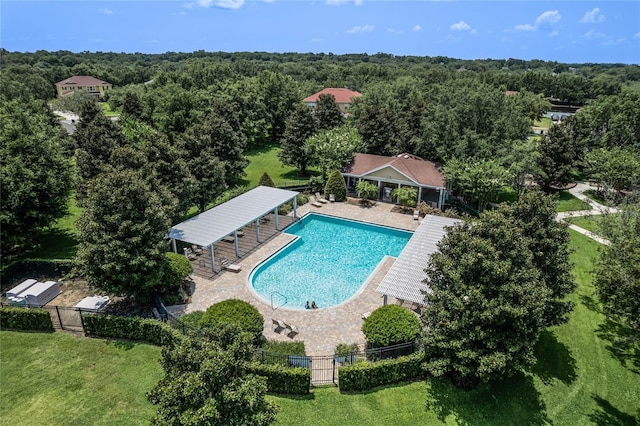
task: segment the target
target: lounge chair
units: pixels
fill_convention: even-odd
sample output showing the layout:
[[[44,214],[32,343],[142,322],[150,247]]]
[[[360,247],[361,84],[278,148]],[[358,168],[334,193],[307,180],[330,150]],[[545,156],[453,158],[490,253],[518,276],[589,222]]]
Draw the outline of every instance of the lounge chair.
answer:
[[[184,248],[184,254],[190,261],[196,259],[196,255],[188,248]]]
[[[226,270],[232,272],[239,272],[242,270],[242,266],[240,265],[235,264],[231,263],[228,259],[222,257],[221,261],[222,267]]]
[[[361,317],[364,321],[365,320],[371,315],[371,312],[369,311],[365,312],[361,315]]]
[[[285,329],[289,330],[289,333],[287,334],[299,334],[299,332],[298,328],[289,324],[285,322],[282,322],[282,326],[283,325]]]
[[[285,328],[282,322],[278,320],[274,319],[272,319],[272,323],[274,330],[275,331],[279,329],[285,329]]]
[[[419,212],[418,210],[414,210],[413,217],[414,220],[418,220],[419,218]]]
[[[325,204],[329,202],[328,200],[323,197],[321,197],[319,192],[315,192],[316,200],[320,202],[321,203]]]
[[[200,247],[196,245],[192,245],[191,248],[192,250],[195,254],[197,256],[201,255],[203,253],[203,249]]]
[[[331,202],[335,202],[335,194],[329,194],[329,201]]]
[[[228,235],[223,238],[222,237],[222,241],[232,243],[234,242],[234,237],[232,235]]]
[[[316,201],[316,199],[312,196],[310,199],[310,204],[315,207],[319,207],[318,208],[322,207],[322,204]]]

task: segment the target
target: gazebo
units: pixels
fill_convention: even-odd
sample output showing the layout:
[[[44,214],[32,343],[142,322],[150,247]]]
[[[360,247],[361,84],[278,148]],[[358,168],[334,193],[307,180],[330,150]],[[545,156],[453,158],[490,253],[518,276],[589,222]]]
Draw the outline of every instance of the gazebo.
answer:
[[[210,253],[212,271],[216,273],[214,250],[214,243],[233,236],[233,240],[236,256],[240,257],[238,246],[238,231],[244,227],[254,223],[256,228],[256,240],[258,244],[262,242],[260,235],[261,218],[273,212],[275,217],[275,228],[279,231],[278,216],[278,207],[293,200],[293,216],[297,219],[297,211],[296,198],[298,192],[264,186],[259,186],[207,211],[201,213],[172,227],[168,235],[172,242],[173,251],[177,252],[176,240],[208,249]]]

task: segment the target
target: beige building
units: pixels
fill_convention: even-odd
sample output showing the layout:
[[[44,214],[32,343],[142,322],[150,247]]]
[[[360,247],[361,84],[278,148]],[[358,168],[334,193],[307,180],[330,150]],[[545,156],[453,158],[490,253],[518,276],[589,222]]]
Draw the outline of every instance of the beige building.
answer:
[[[305,104],[312,108],[316,106],[319,99],[320,95],[333,95],[336,103],[343,114],[346,114],[351,103],[353,98],[357,98],[363,95],[361,93],[344,88],[326,88],[321,91],[314,94],[304,99]]]
[[[90,76],[73,76],[57,83],[56,82],[57,96],[60,97],[66,96],[79,91],[86,91],[100,100],[104,99],[105,92],[113,87],[111,83],[106,82]]]

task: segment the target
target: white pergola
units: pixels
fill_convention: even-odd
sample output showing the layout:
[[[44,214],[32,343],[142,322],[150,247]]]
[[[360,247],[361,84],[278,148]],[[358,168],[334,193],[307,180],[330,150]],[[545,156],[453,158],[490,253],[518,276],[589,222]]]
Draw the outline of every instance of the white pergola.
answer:
[[[275,227],[278,231],[278,207],[292,200],[294,218],[297,217],[296,197],[298,192],[264,186],[257,187],[222,204],[195,216],[179,224],[172,227],[168,235],[172,242],[173,251],[177,253],[176,240],[200,246],[209,249],[212,261],[212,271],[216,272],[215,265],[214,248],[213,244],[233,234],[236,256],[239,257],[238,244],[238,230],[254,222],[256,226],[256,239],[260,244],[260,219],[271,212],[275,214]]]
[[[426,215],[420,225],[378,286],[376,292],[384,295],[386,305],[386,296],[392,296],[399,300],[412,302],[424,306],[424,296],[423,292],[430,291],[428,285],[423,282],[426,277],[425,269],[427,268],[431,255],[438,250],[437,243],[445,236],[447,227],[453,226],[462,220],[430,215]]]

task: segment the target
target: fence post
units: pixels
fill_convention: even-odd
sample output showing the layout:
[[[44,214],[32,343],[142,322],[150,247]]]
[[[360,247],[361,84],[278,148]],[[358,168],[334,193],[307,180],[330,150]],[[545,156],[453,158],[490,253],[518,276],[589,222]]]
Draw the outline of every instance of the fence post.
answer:
[[[80,317],[81,324],[83,332],[84,333],[86,334],[85,326],[83,317],[81,309],[78,309],[78,313]]]
[[[62,330],[64,330],[64,327],[62,323],[58,306],[57,305],[55,306],[57,317],[58,317],[58,321]]]

